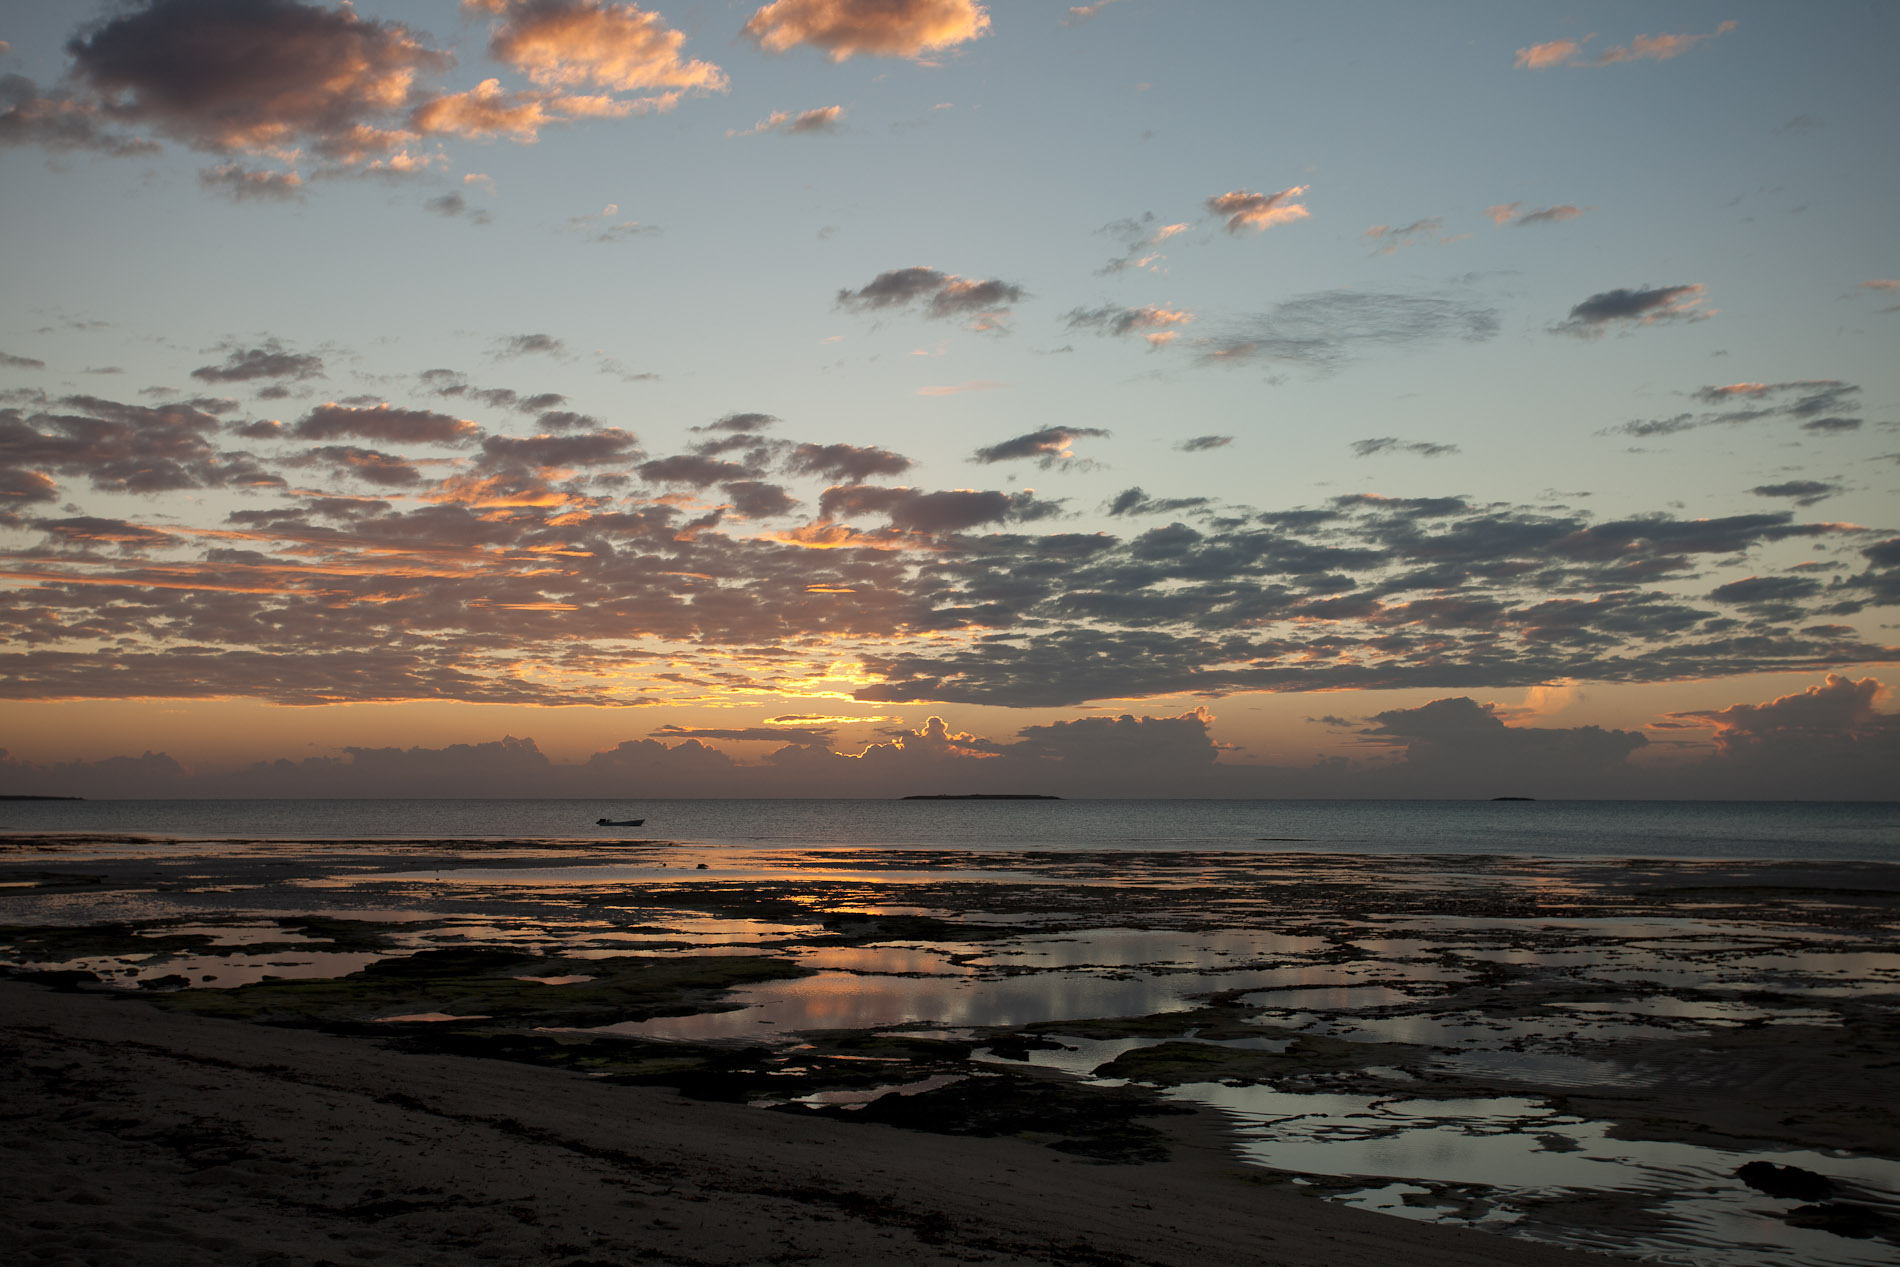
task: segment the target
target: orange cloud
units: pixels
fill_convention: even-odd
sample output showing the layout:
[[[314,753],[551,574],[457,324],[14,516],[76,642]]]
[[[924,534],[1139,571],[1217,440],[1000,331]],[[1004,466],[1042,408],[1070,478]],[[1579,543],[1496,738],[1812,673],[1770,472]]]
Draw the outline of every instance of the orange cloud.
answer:
[[[846,112],[841,105],[810,109],[795,115],[785,111],[775,111],[749,129],[742,132],[729,130],[727,136],[747,136],[779,131],[786,135],[807,135],[834,131],[841,122]]]
[[[1307,192],[1308,186],[1295,186],[1270,194],[1263,194],[1245,190],[1232,191],[1208,199],[1205,204],[1211,213],[1225,218],[1227,232],[1236,235],[1247,229],[1262,230],[1275,225],[1309,218],[1307,207],[1293,201]]]
[[[990,18],[980,0],[778,0],[759,9],[743,29],[767,51],[783,52],[801,43],[822,49],[833,62],[841,62],[857,54],[913,59],[982,37],[990,28]]]
[[[1560,39],[1517,50],[1515,64],[1517,68],[1540,70],[1561,66],[1589,66],[1600,67],[1626,61],[1647,60],[1664,61],[1681,55],[1701,42],[1721,36],[1735,29],[1736,21],[1722,21],[1712,32],[1699,34],[1637,35],[1628,45],[1606,48],[1588,61],[1583,58],[1584,45],[1596,37],[1589,34],[1580,40]]]
[[[505,134],[524,142],[534,142],[541,128],[557,120],[546,111],[544,95],[536,93],[510,93],[503,90],[498,79],[490,78],[467,92],[435,98],[418,107],[410,119],[418,131],[431,134],[443,133],[469,137],[485,137]]]
[[[465,6],[500,14],[505,19],[491,31],[490,54],[545,88],[567,89],[584,85],[624,92],[653,88],[725,92],[730,83],[725,73],[713,63],[681,57],[684,34],[666,27],[660,15],[629,4],[616,5],[590,0],[465,0]]]
[[[1517,50],[1515,66],[1537,70],[1568,64],[1581,52],[1583,43],[1594,36],[1586,36],[1583,41],[1563,39],[1548,42]]]

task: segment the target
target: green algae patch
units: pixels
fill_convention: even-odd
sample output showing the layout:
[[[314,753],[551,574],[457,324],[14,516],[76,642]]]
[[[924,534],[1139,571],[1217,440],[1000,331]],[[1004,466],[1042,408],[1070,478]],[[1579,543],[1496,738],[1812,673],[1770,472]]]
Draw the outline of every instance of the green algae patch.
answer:
[[[589,1028],[665,1015],[682,1015],[717,1009],[720,994],[736,985],[803,976],[809,971],[786,960],[760,956],[630,956],[572,961],[501,949],[458,946],[379,961],[358,972],[337,978],[265,981],[224,990],[193,990],[158,996],[152,1001],[177,1011],[290,1026],[354,1027],[393,1017],[428,1015],[480,1018],[497,1027]],[[539,978],[565,975],[587,975],[592,979],[551,986]]]
[[[1281,1053],[1191,1041],[1171,1041],[1126,1052],[1092,1071],[1095,1077],[1119,1078],[1152,1085],[1173,1086],[1199,1082],[1262,1083],[1315,1074],[1353,1072],[1372,1066],[1388,1066],[1429,1057],[1429,1050],[1402,1044],[1357,1043],[1325,1036],[1299,1036]]]
[[[74,926],[0,926],[0,954],[28,963],[62,963],[83,959],[146,959],[158,956],[185,953],[203,953],[213,946],[214,938],[200,933],[165,933],[148,924],[110,923]]]

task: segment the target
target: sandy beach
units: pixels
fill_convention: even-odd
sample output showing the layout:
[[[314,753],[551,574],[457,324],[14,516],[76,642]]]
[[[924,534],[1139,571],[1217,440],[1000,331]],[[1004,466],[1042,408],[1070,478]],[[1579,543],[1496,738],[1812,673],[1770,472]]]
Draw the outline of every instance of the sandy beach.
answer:
[[[895,850],[729,852],[652,842],[605,851],[597,842],[194,842],[13,837],[0,855],[0,1008],[16,1236],[27,1263],[500,1261],[505,1263],[1002,1262],[1049,1263],[1554,1263],[1627,1255],[1696,1263],[1876,1264],[1892,1251],[1900,1133],[1895,1049],[1900,869],[1874,864]],[[1825,1185],[1777,1192],[1739,1177],[1751,1161]]]

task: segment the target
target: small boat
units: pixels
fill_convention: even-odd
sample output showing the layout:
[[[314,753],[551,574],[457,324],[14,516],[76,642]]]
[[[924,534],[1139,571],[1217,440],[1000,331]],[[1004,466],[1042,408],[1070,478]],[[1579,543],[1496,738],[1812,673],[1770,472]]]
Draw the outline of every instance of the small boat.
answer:
[[[611,820],[604,818],[597,819],[597,825],[602,826],[625,827],[638,827],[644,824],[644,818],[627,820]]]

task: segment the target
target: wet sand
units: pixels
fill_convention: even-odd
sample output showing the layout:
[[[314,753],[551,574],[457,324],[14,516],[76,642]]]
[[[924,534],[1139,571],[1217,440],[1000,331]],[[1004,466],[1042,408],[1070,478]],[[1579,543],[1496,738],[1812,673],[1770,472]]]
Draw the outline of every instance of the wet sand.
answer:
[[[1705,1263],[1874,1264],[1893,1252],[1900,1151],[1900,869],[1884,865],[912,850],[731,852],[652,842],[608,850],[582,842],[178,843],[18,838],[0,843],[0,1004],[9,1059],[9,1146],[33,1176],[28,1262],[180,1262],[197,1236],[259,1261],[773,1262],[1358,1262],[1402,1252],[1426,1262],[1573,1262],[1537,1240]],[[1828,1176],[1820,1197],[1772,1196],[1735,1177],[1743,1162],[1764,1158]]]
[[[1174,1160],[1135,1167],[1099,1165],[1012,1139],[960,1139],[772,1114],[499,1061],[393,1053],[364,1041],[163,1013],[142,1003],[55,993],[1,982],[12,1262],[138,1264],[380,1262],[752,1264],[756,1263],[1365,1264],[1562,1264],[1604,1260],[1456,1229],[1426,1227],[1259,1187],[1211,1142],[1179,1146]]]

